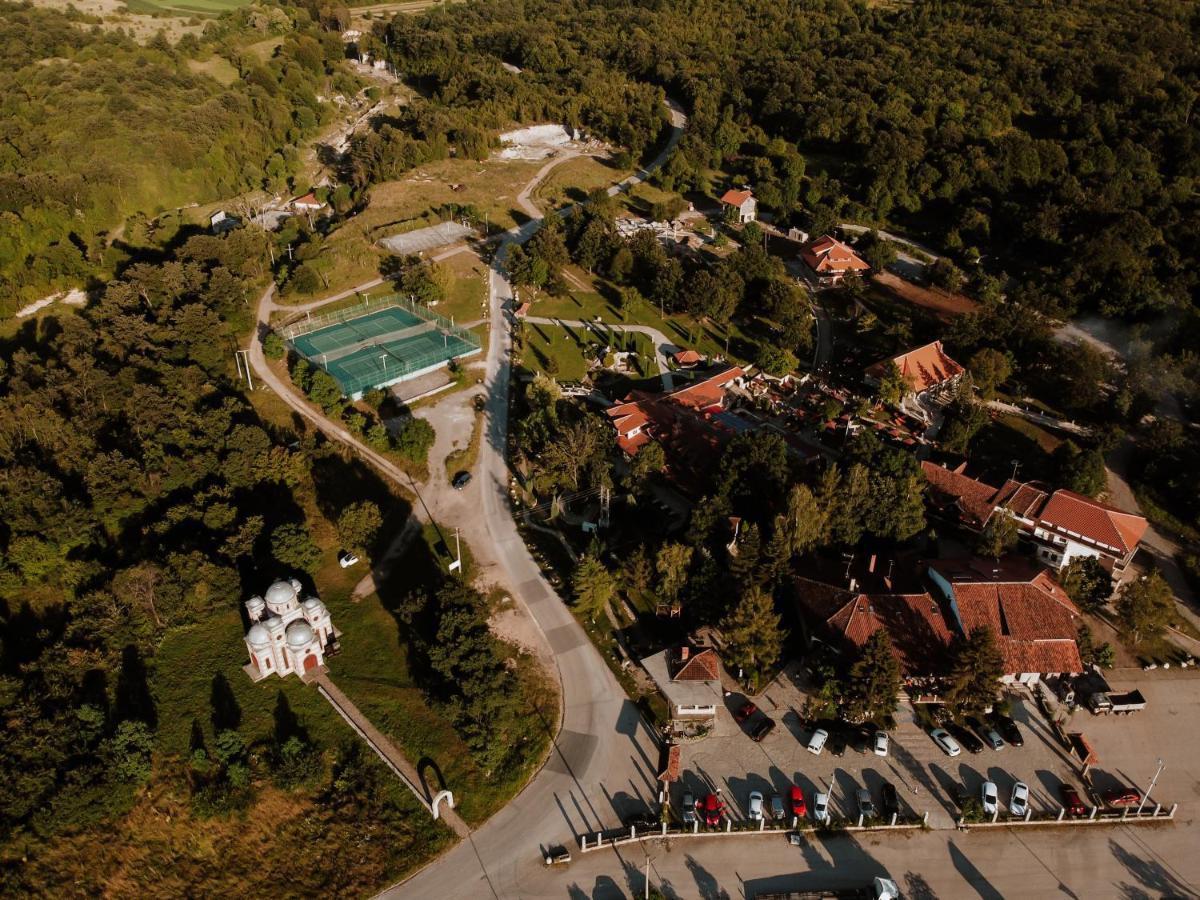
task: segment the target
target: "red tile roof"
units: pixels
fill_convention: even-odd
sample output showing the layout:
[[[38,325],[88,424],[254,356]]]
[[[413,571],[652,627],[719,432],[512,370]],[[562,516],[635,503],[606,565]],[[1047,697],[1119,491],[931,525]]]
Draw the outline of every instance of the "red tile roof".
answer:
[[[667,444],[677,440],[694,444],[692,437],[702,431],[715,432],[720,429],[706,414],[723,407],[726,389],[731,382],[745,375],[741,367],[732,367],[665,394],[634,391],[622,402],[607,408],[606,413],[617,432],[618,444],[624,452],[631,456],[652,439]]]
[[[885,372],[889,363],[894,363],[915,391],[919,393],[944,383],[962,374],[966,370],[946,354],[940,340],[928,344],[887,360],[880,361],[867,368],[866,374],[879,379]]]
[[[1074,492],[1060,489],[1054,493],[1041,511],[1039,524],[1050,531],[1073,532],[1091,541],[1115,549],[1121,557],[1136,547],[1148,527],[1146,519],[1138,515],[1127,513]]]
[[[720,662],[713,648],[681,648],[676,658],[678,667],[671,676],[673,681],[694,681],[711,682],[720,680]],[[687,660],[682,659],[683,652],[687,652]]]
[[[720,199],[720,203],[734,206],[740,208],[745,202],[753,197],[752,191],[745,189],[740,190],[730,189]]]
[[[693,365],[703,360],[703,356],[696,350],[689,349],[687,350],[682,350],[674,354],[673,359],[679,365]]]
[[[797,578],[797,589],[801,604],[814,616],[823,620],[828,630],[855,648],[861,648],[877,630],[885,630],[891,639],[894,653],[904,674],[910,677],[931,675],[940,670],[953,636],[939,603],[928,593],[904,594],[866,594],[847,591],[805,578]]]
[[[314,193],[310,192],[291,201],[294,206],[307,206],[320,207],[325,205],[316,198]]]
[[[659,772],[657,779],[668,784],[679,780],[681,769],[681,746],[677,744],[670,744],[663,747],[660,757]]]
[[[801,251],[801,257],[809,267],[819,274],[838,275],[853,271],[864,271],[870,268],[849,246],[829,235],[825,235],[804,245]]]
[[[984,625],[992,630],[1004,660],[1006,674],[1079,672],[1083,670],[1076,639],[1081,620],[1079,610],[1050,575],[1016,559],[1007,559],[998,564],[980,560],[945,560],[932,563],[930,568],[951,584],[954,601],[964,634]]]
[[[934,492],[955,500],[964,521],[973,528],[983,528],[994,507],[995,488],[980,481],[969,477],[957,470],[951,470],[925,459],[921,465],[926,478]]]

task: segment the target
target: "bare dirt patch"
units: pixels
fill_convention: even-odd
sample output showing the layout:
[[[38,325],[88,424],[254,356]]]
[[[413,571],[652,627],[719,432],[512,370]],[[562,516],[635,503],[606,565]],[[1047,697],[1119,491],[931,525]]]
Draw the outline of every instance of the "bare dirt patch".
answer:
[[[164,31],[169,41],[174,42],[187,33],[198,34],[203,31],[204,22],[195,16],[144,15],[130,12],[123,0],[32,0],[34,6],[50,9],[65,10],[72,7],[85,14],[101,18],[100,27],[106,30],[124,29],[140,42],[146,42],[160,31]],[[79,28],[92,28],[90,23],[80,22]]]
[[[888,271],[873,276],[874,283],[904,301],[931,311],[939,318],[945,321],[957,316],[974,312],[978,306],[976,302],[961,294],[953,294],[934,288],[926,288],[905,280]]]

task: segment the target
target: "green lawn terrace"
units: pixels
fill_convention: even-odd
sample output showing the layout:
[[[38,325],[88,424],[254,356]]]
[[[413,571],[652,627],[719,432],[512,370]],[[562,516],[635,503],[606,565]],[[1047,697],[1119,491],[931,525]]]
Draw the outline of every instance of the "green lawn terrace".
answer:
[[[481,352],[481,343],[477,336],[405,298],[389,296],[306,320],[284,329],[283,336],[294,351],[335,378],[346,396],[358,400],[368,390],[390,386],[434,371],[449,362]]]

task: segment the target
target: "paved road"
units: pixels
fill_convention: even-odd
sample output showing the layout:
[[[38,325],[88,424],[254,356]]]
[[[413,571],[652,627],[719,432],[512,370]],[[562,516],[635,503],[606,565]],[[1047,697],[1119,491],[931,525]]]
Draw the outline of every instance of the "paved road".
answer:
[[[563,699],[561,723],[546,723],[556,735],[549,760],[518,797],[461,844],[383,896],[409,898],[520,897],[529,881],[542,872],[541,852],[551,845],[572,843],[575,835],[618,823],[618,807],[631,808],[655,797],[656,740],[590,640],[544,577],[516,529],[509,505],[509,473],[506,458],[509,389],[511,378],[511,335],[505,311],[512,308],[513,290],[502,269],[507,246],[527,240],[538,227],[536,218],[506,235],[490,271],[490,336],[487,363],[487,418],[475,480],[464,496],[472,504],[474,527],[483,526],[487,539],[472,542],[473,549],[495,558],[515,599],[528,610],[554,654]],[[674,131],[670,143],[649,167],[630,179],[642,180],[664,161],[681,134],[686,120],[676,106],[672,108]],[[555,164],[571,157],[563,155],[542,168],[521,195],[523,208],[533,217],[542,215],[527,197]]]

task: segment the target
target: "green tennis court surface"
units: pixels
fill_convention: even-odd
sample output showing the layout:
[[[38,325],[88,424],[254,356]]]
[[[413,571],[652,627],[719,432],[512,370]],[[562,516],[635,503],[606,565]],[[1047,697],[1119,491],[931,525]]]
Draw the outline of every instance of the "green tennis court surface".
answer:
[[[397,306],[389,307],[339,322],[290,338],[293,348],[311,362],[322,367],[334,377],[348,396],[357,396],[367,390],[402,380],[458,357],[477,352],[481,347],[470,333],[451,325],[431,313],[419,315]]]

